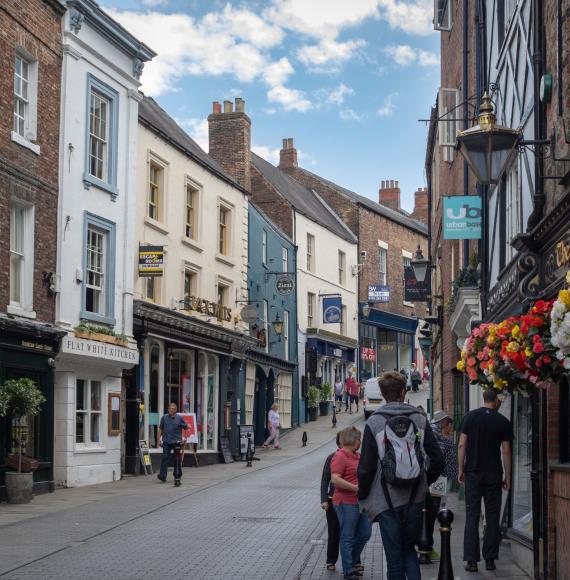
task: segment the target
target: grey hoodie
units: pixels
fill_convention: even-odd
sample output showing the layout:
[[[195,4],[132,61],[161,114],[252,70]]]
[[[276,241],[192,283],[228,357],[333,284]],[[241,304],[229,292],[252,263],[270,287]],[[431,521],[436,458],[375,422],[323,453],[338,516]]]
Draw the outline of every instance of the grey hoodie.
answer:
[[[359,490],[358,495],[361,512],[367,515],[370,520],[374,520],[379,514],[390,509],[381,484],[382,470],[380,462],[376,437],[384,428],[387,418],[403,415],[408,416],[413,420],[419,432],[423,434],[423,446],[426,458],[424,465],[427,471],[422,474],[422,478],[415,494],[414,502],[423,502],[429,484],[437,479],[444,467],[443,455],[426,418],[414,407],[408,404],[399,402],[393,402],[385,405],[379,409],[369,418],[365,427],[362,444],[361,458],[358,469]],[[394,508],[405,506],[410,502],[411,488],[399,488],[386,484]]]

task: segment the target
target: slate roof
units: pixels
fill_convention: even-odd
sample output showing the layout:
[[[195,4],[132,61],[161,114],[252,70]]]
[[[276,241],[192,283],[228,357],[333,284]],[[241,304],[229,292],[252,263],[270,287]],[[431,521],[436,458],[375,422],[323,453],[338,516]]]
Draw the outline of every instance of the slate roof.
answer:
[[[303,172],[309,176],[318,180],[337,191],[342,195],[365,207],[375,213],[383,216],[390,220],[398,223],[423,235],[428,235],[428,227],[427,225],[399,212],[356,193],[311,172],[298,166],[298,170]]]
[[[252,152],[252,163],[256,170],[260,172],[265,179],[274,186],[277,191],[300,213],[342,238],[352,243],[356,243],[357,239],[347,226],[343,223],[337,215],[316,192],[307,188],[273,165]]]
[[[168,141],[197,163],[213,173],[234,187],[249,195],[250,193],[234,180],[222,167],[218,162],[211,157],[177,124],[175,120],[150,97],[144,96],[142,100],[139,104],[139,121],[153,131]]]

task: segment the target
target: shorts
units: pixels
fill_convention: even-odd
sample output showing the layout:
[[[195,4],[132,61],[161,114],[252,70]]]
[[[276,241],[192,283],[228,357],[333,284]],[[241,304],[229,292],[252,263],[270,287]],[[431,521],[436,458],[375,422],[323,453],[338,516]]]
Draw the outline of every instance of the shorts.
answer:
[[[358,403],[359,399],[358,395],[350,395],[350,402],[353,403]]]
[[[343,398],[343,395],[342,394],[340,394],[335,395],[335,400],[341,402],[342,402]]]

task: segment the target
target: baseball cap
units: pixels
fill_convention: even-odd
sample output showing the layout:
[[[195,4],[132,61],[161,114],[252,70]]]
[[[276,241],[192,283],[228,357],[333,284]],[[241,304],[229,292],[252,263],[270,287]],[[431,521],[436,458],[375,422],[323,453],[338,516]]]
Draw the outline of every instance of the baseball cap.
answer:
[[[440,410],[436,412],[435,411],[432,421],[432,423],[438,423],[446,419],[452,420],[452,419],[444,410]]]

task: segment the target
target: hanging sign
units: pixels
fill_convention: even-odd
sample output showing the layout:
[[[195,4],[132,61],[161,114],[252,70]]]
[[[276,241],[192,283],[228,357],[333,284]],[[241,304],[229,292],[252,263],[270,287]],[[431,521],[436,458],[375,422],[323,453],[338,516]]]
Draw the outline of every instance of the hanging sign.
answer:
[[[163,276],[164,250],[164,246],[152,246],[139,244],[139,277],[146,277]]]
[[[342,298],[339,296],[331,296],[327,297],[323,297],[323,323],[327,324],[342,323]]]
[[[390,302],[390,288],[386,285],[368,285],[368,302],[373,303]]]
[[[294,291],[295,285],[293,277],[289,275],[282,275],[277,278],[276,283],[276,288],[279,294],[284,295],[289,295]]]
[[[404,284],[405,282],[404,300],[408,302],[429,302],[431,293],[431,278],[427,276],[423,283],[417,281],[412,267],[404,267]]]
[[[482,200],[480,196],[464,196],[459,195],[444,197],[444,218],[443,223],[445,240],[460,239],[481,239],[482,225]]]

